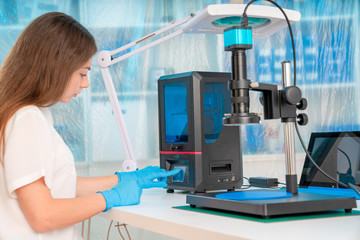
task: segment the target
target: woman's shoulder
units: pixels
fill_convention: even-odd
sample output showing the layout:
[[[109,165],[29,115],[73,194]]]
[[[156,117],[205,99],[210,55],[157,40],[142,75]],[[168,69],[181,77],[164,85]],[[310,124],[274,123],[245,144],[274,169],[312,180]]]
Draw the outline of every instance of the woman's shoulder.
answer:
[[[34,126],[38,126],[43,125],[48,123],[50,125],[45,116],[42,112],[40,108],[34,105],[29,105],[20,108],[12,115],[7,124],[6,129],[7,134],[10,134],[13,130],[15,126],[26,128],[33,128]]]
[[[51,125],[52,119],[48,116],[50,112],[51,111],[46,108],[41,108],[34,105],[28,105],[23,107],[22,107],[16,111],[12,117],[13,120],[14,118],[14,121],[17,121],[21,119],[27,118],[38,119],[39,121],[46,120],[46,122],[50,123]]]
[[[13,116],[13,117],[18,118],[22,118],[22,117],[27,115],[30,114],[30,115],[37,114],[41,115],[41,113],[40,108],[34,105],[29,105],[22,107],[15,112]]]

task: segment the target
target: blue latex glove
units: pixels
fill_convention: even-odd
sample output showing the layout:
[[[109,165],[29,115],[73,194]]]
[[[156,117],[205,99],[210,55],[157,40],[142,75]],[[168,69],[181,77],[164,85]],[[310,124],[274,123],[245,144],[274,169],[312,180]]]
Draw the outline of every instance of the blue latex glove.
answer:
[[[105,199],[106,203],[106,211],[111,208],[119,206],[136,205],[140,203],[140,198],[142,193],[142,189],[139,184],[136,180],[130,180],[128,181],[119,183],[110,190],[97,192],[102,194]]]
[[[180,173],[180,169],[170,170],[172,171],[167,171],[164,169],[162,169],[157,166],[149,166],[145,168],[140,170],[129,172],[118,172],[114,173],[117,174],[119,178],[119,182],[124,182],[133,179],[137,180],[143,189],[157,187],[166,187],[167,185],[166,180],[167,182],[167,177]],[[153,181],[156,180],[157,178],[157,181]]]

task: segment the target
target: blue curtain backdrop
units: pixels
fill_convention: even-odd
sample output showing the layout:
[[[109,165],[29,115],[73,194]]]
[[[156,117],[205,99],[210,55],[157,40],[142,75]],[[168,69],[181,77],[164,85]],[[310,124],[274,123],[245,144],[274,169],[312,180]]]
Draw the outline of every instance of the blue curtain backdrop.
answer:
[[[359,0],[340,1],[326,0],[278,0],[279,5],[285,8],[299,11],[302,15],[301,21],[292,25],[295,39],[297,62],[297,83],[310,104],[305,112],[309,115],[309,125],[300,128],[306,143],[313,131],[332,131],[359,130],[359,25]],[[110,68],[134,151],[137,159],[146,165],[149,160],[158,161],[159,153],[158,138],[157,79],[163,75],[192,71],[231,71],[230,54],[223,51],[223,36],[198,34],[180,36],[117,64]],[[180,20],[210,4],[233,3],[245,3],[249,1],[193,0],[174,1],[168,0],[107,0],[103,1],[87,0],[62,1],[48,0],[0,0],[0,63],[2,62],[25,26],[38,16],[48,11],[60,11],[71,15],[83,24],[95,36],[99,50],[113,50],[155,31],[176,21]],[[99,68],[94,57],[90,77],[90,87],[68,105],[59,104],[52,109],[57,129],[71,149],[77,162],[92,163],[114,161],[120,163],[125,159],[125,155]],[[293,61],[291,45],[288,29],[284,29],[266,39],[256,39],[252,49],[247,52],[248,76],[250,80],[281,85],[281,62],[285,60]],[[259,125],[243,126],[243,152],[245,156],[264,154],[284,154],[284,138],[283,127],[279,120],[270,120]],[[251,93],[251,112],[263,112],[256,93]],[[271,5],[264,1],[260,1],[255,4]],[[296,151],[303,153],[298,142]]]

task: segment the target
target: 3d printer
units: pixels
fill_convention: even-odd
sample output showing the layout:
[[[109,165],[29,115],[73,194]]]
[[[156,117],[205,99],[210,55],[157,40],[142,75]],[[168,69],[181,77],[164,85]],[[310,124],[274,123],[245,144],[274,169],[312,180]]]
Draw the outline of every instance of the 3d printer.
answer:
[[[181,169],[180,173],[168,179],[168,192],[178,189],[200,192],[223,189],[233,190],[242,187],[242,159],[240,139],[240,126],[223,126],[222,121],[223,116],[231,110],[231,93],[228,89],[228,81],[231,77],[231,73],[199,72],[189,72],[161,77],[158,81],[160,157],[160,167],[167,170],[176,169]]]

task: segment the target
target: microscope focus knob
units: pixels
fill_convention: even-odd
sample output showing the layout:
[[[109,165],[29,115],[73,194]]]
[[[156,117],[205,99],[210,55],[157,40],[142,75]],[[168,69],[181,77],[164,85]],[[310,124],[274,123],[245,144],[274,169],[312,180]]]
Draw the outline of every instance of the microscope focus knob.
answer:
[[[305,110],[307,108],[308,104],[307,99],[303,98],[301,98],[299,102],[296,107],[297,107],[297,109],[301,110]]]
[[[297,116],[297,121],[299,125],[303,125],[302,126],[307,124],[308,122],[308,118],[307,114],[303,113],[302,113],[298,115]]]
[[[284,97],[287,102],[292,105],[296,105],[301,99],[301,91],[298,87],[294,86],[289,86],[284,89]]]

